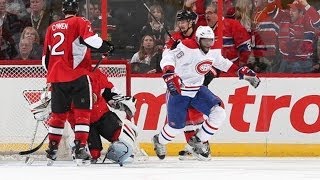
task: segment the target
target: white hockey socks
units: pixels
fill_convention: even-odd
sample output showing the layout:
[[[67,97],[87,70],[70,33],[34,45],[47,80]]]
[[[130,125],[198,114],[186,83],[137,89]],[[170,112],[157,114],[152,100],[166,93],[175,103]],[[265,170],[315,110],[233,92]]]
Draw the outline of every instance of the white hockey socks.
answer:
[[[226,115],[225,111],[222,107],[218,106],[214,106],[211,110],[210,115],[209,113],[209,118],[203,122],[201,127],[198,133],[197,132],[197,137],[203,142],[205,142],[209,140],[218,130],[219,127],[224,123],[226,119]]]
[[[177,129],[170,127],[167,123],[163,128],[159,135],[159,143],[162,144],[166,144],[173,140],[176,136],[177,135],[181,133],[183,133],[184,129],[183,128],[181,129]]]

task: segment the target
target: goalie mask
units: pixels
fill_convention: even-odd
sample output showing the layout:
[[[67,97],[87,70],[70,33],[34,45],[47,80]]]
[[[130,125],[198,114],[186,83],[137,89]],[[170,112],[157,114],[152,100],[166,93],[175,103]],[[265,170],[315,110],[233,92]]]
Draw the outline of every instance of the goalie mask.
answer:
[[[120,134],[116,141],[112,142],[112,143],[109,147],[106,156],[106,158],[112,161],[120,164],[121,167],[124,163],[129,163],[130,161],[132,162],[134,148],[135,146],[135,141],[137,137],[137,127],[130,121],[126,119],[124,119],[122,125]],[[128,158],[131,157],[131,159]]]
[[[133,146],[128,143],[127,143],[124,141],[114,141],[109,147],[107,152],[106,157],[107,158],[110,160],[120,164],[121,167],[126,161],[129,157],[133,155]]]

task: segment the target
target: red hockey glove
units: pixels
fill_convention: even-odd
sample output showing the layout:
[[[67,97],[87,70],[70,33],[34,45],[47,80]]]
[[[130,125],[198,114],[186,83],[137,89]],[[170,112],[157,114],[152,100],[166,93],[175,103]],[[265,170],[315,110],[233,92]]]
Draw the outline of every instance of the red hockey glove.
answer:
[[[180,88],[181,82],[180,78],[177,74],[173,73],[166,73],[162,76],[164,80],[167,85],[167,88],[171,95],[173,95],[173,96],[181,94],[181,86]]]
[[[238,75],[240,80],[243,79],[249,82],[254,88],[258,87],[261,81],[260,80],[254,71],[250,69],[246,66],[241,67],[238,71]]]

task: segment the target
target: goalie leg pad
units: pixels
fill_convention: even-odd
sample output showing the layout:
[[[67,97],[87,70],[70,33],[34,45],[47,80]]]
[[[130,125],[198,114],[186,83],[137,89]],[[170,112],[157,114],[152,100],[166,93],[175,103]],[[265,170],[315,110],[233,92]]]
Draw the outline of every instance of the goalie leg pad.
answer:
[[[106,155],[106,159],[107,158],[121,165],[128,160],[128,158],[132,156],[134,151],[135,146],[135,142],[137,135],[136,131],[136,127],[132,122],[128,120],[124,120],[124,121],[120,130],[120,133],[118,132],[114,134],[114,141],[115,140],[110,146]],[[117,136],[119,137],[115,137],[115,136]]]

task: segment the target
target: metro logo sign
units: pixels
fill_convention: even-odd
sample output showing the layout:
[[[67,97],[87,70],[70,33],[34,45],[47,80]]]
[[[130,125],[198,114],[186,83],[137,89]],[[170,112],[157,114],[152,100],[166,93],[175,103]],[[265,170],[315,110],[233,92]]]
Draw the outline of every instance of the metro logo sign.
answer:
[[[157,97],[152,94],[146,92],[142,92],[135,95],[133,96],[137,99],[136,108],[137,110],[134,117],[136,125],[139,118],[141,107],[143,104],[147,104],[148,106],[146,117],[143,129],[146,130],[156,130],[160,115],[160,112],[162,105],[165,105],[165,94],[163,94]]]
[[[232,104],[232,107],[230,117],[230,123],[234,129],[240,132],[249,132],[250,121],[243,119],[243,115],[247,104],[255,104],[256,96],[254,95],[248,95],[248,86],[236,89],[234,95],[230,95],[229,98],[228,103]],[[320,108],[320,95],[309,95],[298,100],[293,106],[290,113],[290,122],[293,128],[302,133],[315,133],[320,131],[320,115],[314,124],[306,124],[304,117],[305,111],[308,106],[313,104],[318,106]],[[268,132],[272,121],[272,117],[276,110],[283,108],[289,108],[291,101],[291,95],[284,95],[277,98],[274,96],[262,96],[259,113],[258,117],[255,132]]]
[[[233,94],[228,95],[227,101],[226,101],[231,108],[230,113],[227,117],[232,128],[238,132],[249,132],[251,123],[255,122],[255,132],[269,132],[272,122],[279,119],[274,119],[275,112],[280,109],[289,109],[290,113],[288,117],[280,120],[283,121],[288,121],[288,126],[291,125],[297,132],[309,134],[320,132],[320,118],[319,114],[320,110],[320,95],[308,95],[299,99],[292,105],[292,95],[283,95],[279,96],[271,95],[261,95],[261,104],[257,104],[258,100],[256,95],[249,95],[248,92],[249,86],[243,86],[245,87],[236,88]],[[165,105],[165,94],[162,94],[156,97],[156,96],[148,92],[141,92],[134,95],[137,99],[137,111],[134,118],[137,124],[137,122],[141,113],[141,106],[144,104],[148,105],[145,122],[143,128],[145,130],[156,130],[163,127],[157,127],[160,115],[161,106]],[[318,107],[317,117],[312,124],[306,122],[305,117],[306,110],[310,105],[314,105]],[[244,113],[245,115],[247,105],[254,105],[258,107],[258,111],[254,112],[249,112],[258,115],[256,120],[248,119],[244,119]]]

